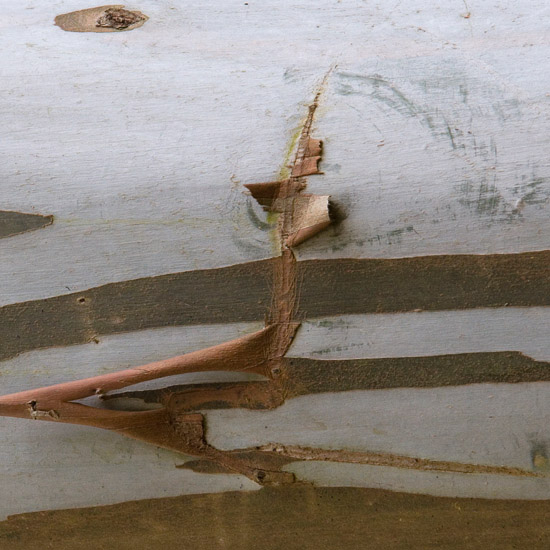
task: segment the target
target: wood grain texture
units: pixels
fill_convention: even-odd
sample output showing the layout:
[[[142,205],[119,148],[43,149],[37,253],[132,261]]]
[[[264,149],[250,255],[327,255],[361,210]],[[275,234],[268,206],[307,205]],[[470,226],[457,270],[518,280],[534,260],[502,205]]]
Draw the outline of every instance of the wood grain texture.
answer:
[[[183,548],[248,550],[254,546],[269,550],[292,549],[345,548],[351,550],[362,550],[366,547],[396,550],[435,548],[478,550],[493,548],[508,550],[519,548],[546,549],[550,543],[550,530],[547,519],[550,509],[550,502],[494,501],[475,499],[442,498],[354,488],[306,488],[271,488],[252,493],[232,493],[190,496],[166,499],[144,500],[112,506],[21,515],[0,523],[0,543],[14,550],[25,549],[35,545],[55,547],[60,550],[87,549],[101,550],[115,547],[121,550],[145,549],[162,546]]]

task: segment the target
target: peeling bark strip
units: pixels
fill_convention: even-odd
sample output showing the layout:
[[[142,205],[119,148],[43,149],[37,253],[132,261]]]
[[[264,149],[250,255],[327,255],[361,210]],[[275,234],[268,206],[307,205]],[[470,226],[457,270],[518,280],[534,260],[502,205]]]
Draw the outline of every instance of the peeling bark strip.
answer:
[[[199,410],[236,408],[246,408],[256,410],[263,410],[276,408],[284,402],[282,391],[276,392],[271,382],[239,382],[192,384],[186,384],[148,390],[137,390],[103,395],[102,399],[108,407],[118,410],[131,410],[131,405],[136,410],[142,410],[146,407],[152,405],[177,407],[181,412],[189,412]]]
[[[545,550],[550,547],[550,531],[548,527],[550,501],[500,500],[438,497],[350,487],[327,488],[295,487],[264,488],[259,491],[193,495],[130,502],[108,506],[32,513],[13,516],[0,524],[0,546],[14,550],[27,550],[36,546],[51,547],[59,550],[111,548],[130,550],[145,548],[192,548],[198,550],[249,550],[256,547],[265,550],[317,550],[325,548],[359,550],[367,548],[390,550],[441,548],[448,550],[526,549]]]
[[[272,182],[266,184],[268,193],[272,195],[272,200],[267,209],[278,214],[277,227],[277,234],[280,244],[281,255],[273,260],[273,269],[272,306],[267,325],[275,327],[275,334],[272,340],[272,347],[268,352],[270,359],[268,375],[275,379],[279,378],[282,360],[290,345],[300,324],[295,320],[299,301],[296,259],[292,247],[297,246],[330,224],[328,205],[328,197],[301,194],[306,185],[303,176],[318,173],[317,166],[320,156],[320,141],[311,139],[312,124],[322,89],[322,85],[308,111],[308,115],[303,125],[290,177],[274,186]]]
[[[46,216],[42,215],[25,213],[10,211],[0,211],[0,238],[8,237],[27,232],[43,228],[53,223],[54,217],[51,215]]]
[[[55,24],[65,31],[76,32],[115,32],[132,30],[141,26],[147,21],[148,17],[138,11],[131,11],[124,9],[124,5],[106,5],[77,11],[59,15],[55,17]]]
[[[235,451],[231,453],[236,457],[248,460],[261,468],[270,468],[276,472],[289,463],[305,461],[316,461],[380,466],[412,470],[469,474],[478,474],[538,478],[547,477],[544,473],[512,467],[462,463],[450,461],[440,461],[388,453],[364,451],[360,452],[343,450],[330,450],[315,448],[274,444],[270,444],[258,448]],[[207,460],[199,460],[185,463],[179,467],[197,472],[212,473],[231,473],[231,471]]]
[[[418,357],[406,357],[371,359],[331,360],[285,357],[281,365],[284,378],[281,400],[317,393],[399,388],[429,388],[486,383],[520,383],[550,381],[550,363],[536,361],[518,352],[490,352]],[[105,396],[105,400],[117,400],[136,399],[146,404],[164,404],[169,398],[176,399],[181,393],[181,403],[192,403],[191,396],[195,396],[199,401],[192,404],[196,409],[249,408],[257,410],[277,406],[277,401],[273,398],[270,404],[267,398],[270,394],[266,382],[216,383],[172,386],[167,388],[117,393]]]
[[[215,462],[232,472],[242,474],[261,484],[291,483],[295,480],[292,473],[262,470],[255,464],[234,454],[218,450],[207,443],[204,435],[203,418],[201,414],[185,413],[177,400],[171,400],[161,409],[133,412],[102,409],[75,403],[77,400],[119,389],[142,382],[182,373],[215,370],[240,371],[264,373],[274,358],[265,353],[274,347],[271,341],[277,336],[277,327],[272,325],[256,333],[209,348],[166,360],[105,375],[21,392],[0,397],[0,416],[83,425],[112,430],[120,434],[187,455],[202,457]]]
[[[34,349],[91,342],[93,337],[158,327],[254,321],[265,320],[272,303],[273,274],[277,258],[222,268],[178,273],[108,284],[77,293],[8,305],[0,308],[0,361]],[[419,309],[430,310],[515,306],[550,306],[550,250],[517,254],[436,256],[381,260],[366,259],[316,260],[297,262],[296,267],[300,283],[298,319],[313,318],[340,314],[402,312]]]

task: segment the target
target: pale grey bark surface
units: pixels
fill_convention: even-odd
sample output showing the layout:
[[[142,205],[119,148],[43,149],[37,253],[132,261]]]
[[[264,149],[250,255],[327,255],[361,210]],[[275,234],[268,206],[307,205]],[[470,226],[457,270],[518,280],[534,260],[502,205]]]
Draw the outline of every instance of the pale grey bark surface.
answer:
[[[70,293],[106,283],[173,272],[219,267],[270,257],[275,252],[264,214],[244,191],[243,184],[276,180],[318,85],[332,67],[317,115],[313,136],[324,140],[323,175],[309,180],[310,192],[332,195],[348,216],[298,250],[299,259],[361,257],[390,258],[436,254],[507,253],[550,249],[550,165],[548,161],[550,116],[550,9],[546,1],[335,1],[260,2],[218,1],[191,3],[146,0],[129,6],[150,17],[143,27],[124,33],[68,33],[53,25],[56,14],[92,7],[80,0],[41,2],[1,0],[0,87],[3,128],[0,209],[55,216],[52,226],[0,240],[0,305]],[[275,441],[405,453],[432,458],[530,468],[532,450],[550,445],[546,383],[323,394],[298,398],[271,412],[219,411],[207,413],[211,441],[229,448]],[[103,431],[2,418],[0,422],[0,516],[26,511],[96,505],[177,494],[258,488],[242,476],[202,475],[174,467],[186,459]],[[288,355],[309,357],[378,357],[512,350],[549,361],[548,308],[492,309],[343,317],[326,329],[322,322],[306,322]],[[105,373],[222,342],[258,328],[257,323],[161,329],[108,337],[98,343],[33,351],[0,363],[0,390],[4,393]],[[411,471],[355,465],[309,463],[289,467],[318,483],[378,487],[439,495],[538,499],[550,497],[548,480]]]

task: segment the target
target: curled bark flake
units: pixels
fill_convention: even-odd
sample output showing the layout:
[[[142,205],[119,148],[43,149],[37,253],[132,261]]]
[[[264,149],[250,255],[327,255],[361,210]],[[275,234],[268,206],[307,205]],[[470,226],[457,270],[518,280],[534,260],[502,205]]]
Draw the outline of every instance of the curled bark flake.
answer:
[[[132,25],[135,25],[140,22],[145,20],[145,17],[139,12],[131,12],[131,11],[119,8],[108,8],[102,16],[98,18],[96,25],[98,27],[111,28],[119,30],[126,29]]]

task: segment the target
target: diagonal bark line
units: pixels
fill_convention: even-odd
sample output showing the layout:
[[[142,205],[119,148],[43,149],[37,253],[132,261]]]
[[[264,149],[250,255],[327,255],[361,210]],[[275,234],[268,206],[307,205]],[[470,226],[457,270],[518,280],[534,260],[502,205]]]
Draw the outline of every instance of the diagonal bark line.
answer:
[[[254,449],[259,452],[273,453],[301,461],[323,461],[393,467],[404,469],[445,472],[454,473],[504,475],[526,477],[549,477],[543,473],[526,470],[522,468],[463,463],[451,461],[443,461],[413,457],[398,454],[366,451],[329,450],[302,446],[283,445],[272,443]],[[252,449],[240,450],[241,451],[251,451]]]
[[[535,360],[519,352],[500,351],[496,352],[479,352],[413,357],[370,358],[364,359],[326,360],[286,356],[283,360],[282,367],[286,375],[283,385],[283,393],[286,400],[306,395],[360,390],[371,391],[402,388],[438,388],[477,384],[511,384],[550,381],[550,362]],[[171,396],[181,394],[205,396],[200,409],[225,408],[258,408],[258,402],[250,398],[256,393],[262,396],[271,384],[266,381],[252,382],[230,382],[178,385],[159,389],[128,391],[106,395],[104,400],[121,399],[139,399],[145,404],[161,404]],[[214,399],[216,394],[229,396],[233,393],[242,394],[246,391],[249,401],[242,399],[232,400],[225,398]]]

